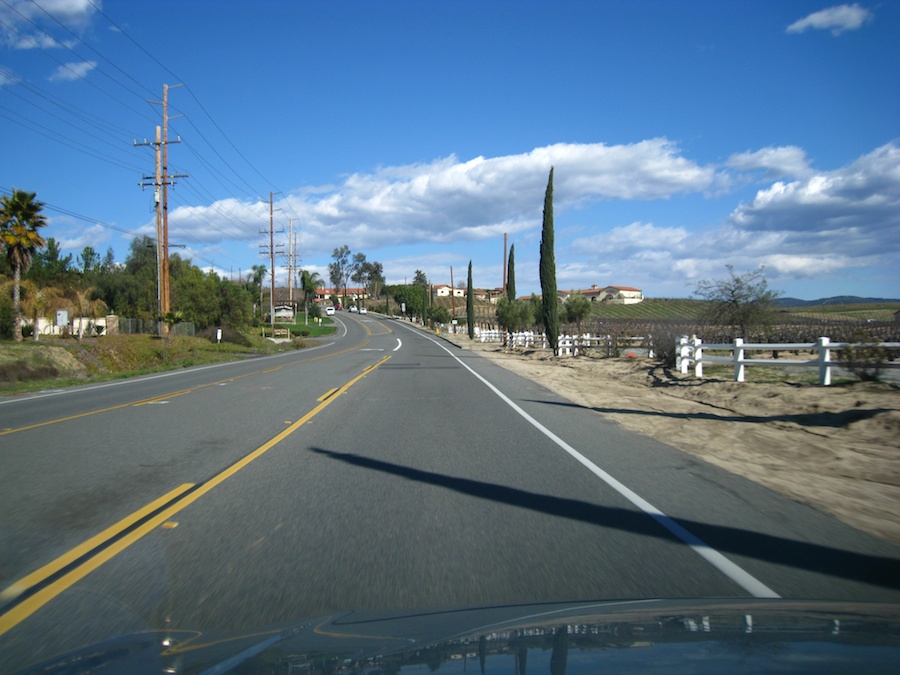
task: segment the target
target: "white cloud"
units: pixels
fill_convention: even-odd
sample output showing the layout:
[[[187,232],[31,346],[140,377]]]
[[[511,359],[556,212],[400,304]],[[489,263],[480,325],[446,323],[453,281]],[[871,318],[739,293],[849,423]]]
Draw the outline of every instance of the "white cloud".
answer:
[[[859,254],[900,250],[900,146],[888,144],[857,160],[849,166],[834,171],[817,173],[805,179],[789,182],[777,182],[765,190],[760,190],[750,203],[741,205],[731,214],[729,222],[737,228],[749,232],[782,232],[790,242],[801,240],[810,247],[832,246]]]
[[[900,146],[891,143],[831,172],[812,169],[801,147],[772,147],[735,154],[719,167],[700,165],[682,156],[676,146],[662,138],[626,146],[558,144],[517,155],[461,161],[452,156],[427,163],[382,168],[348,176],[339,185],[305,188],[277,201],[276,227],[286,229],[289,215],[298,218],[302,255],[309,260],[327,256],[342,242],[384,264],[386,276],[396,283],[419,269],[446,282],[450,265],[463,277],[467,260],[476,257],[476,285],[497,286],[502,275],[497,244],[497,261],[483,253],[478,241],[500,242],[505,232],[516,245],[517,277],[523,294],[537,288],[537,239],[549,166],[554,165],[559,285],[565,289],[614,284],[651,288],[656,295],[683,296],[697,279],[720,277],[727,262],[742,270],[766,265],[771,279],[821,279],[840,271],[878,263],[890,267],[900,245]],[[238,238],[255,251],[269,225],[268,201],[242,202],[230,198],[209,207],[179,206],[170,212],[171,239],[176,242],[214,244]],[[677,202],[669,209],[660,201],[683,194],[699,201],[725,182],[726,171],[743,185],[753,172],[782,179],[750,193],[743,204],[720,204],[720,216],[705,216],[705,222],[686,222],[683,208]],[[644,200],[655,221],[633,219],[644,209]],[[609,218],[618,212],[630,216],[620,224]],[[427,251],[426,244],[445,245],[436,253]],[[600,229],[595,222],[612,223],[611,229]],[[723,195],[707,202],[715,209]]]
[[[79,254],[84,247],[89,246],[93,247],[102,256],[104,252],[101,247],[110,240],[110,230],[99,224],[95,224],[84,230],[79,231],[75,236],[64,236],[59,239],[59,245],[62,250],[69,250],[75,253],[74,258]]]
[[[54,48],[62,45],[48,31],[56,28],[57,21],[70,29],[77,30],[86,26],[98,8],[102,8],[101,0],[42,0],[35,2],[28,0],[4,0],[0,5],[0,41],[16,49]]]
[[[261,236],[258,232],[269,227],[269,207],[268,202],[245,203],[233,198],[217,201],[212,207],[181,205],[169,208],[170,241],[201,243],[214,243],[226,240],[258,240]],[[139,231],[147,236],[156,237],[155,220],[147,222]]]
[[[872,12],[855,3],[851,5],[844,4],[815,12],[789,25],[786,30],[789,33],[802,33],[808,29],[831,30],[833,35],[837,36],[846,31],[857,30],[865,23],[872,20],[874,16]]]
[[[672,228],[658,227],[650,223],[635,222],[623,227],[616,227],[609,231],[573,240],[570,249],[587,254],[600,254],[632,252],[639,256],[646,258],[652,255],[652,251],[659,249],[671,251],[680,249],[689,237],[688,231],[683,228]]]
[[[86,61],[82,62],[77,62],[67,63],[59,66],[49,78],[50,81],[73,81],[83,79],[92,71],[97,67],[97,63],[93,61]]]
[[[616,199],[663,199],[678,193],[704,191],[714,182],[715,170],[702,167],[678,155],[677,146],[664,139],[655,139],[636,144],[620,146],[561,144],[536,149],[528,153],[487,159],[480,157],[461,163],[453,156],[429,164],[383,169],[371,174],[350,176],[333,194],[307,206],[312,223],[323,228],[349,225],[354,232],[387,242],[479,240],[494,237],[504,232],[517,233],[534,226],[539,220],[543,204],[543,195],[550,167],[555,166],[554,197],[558,211],[583,202]]]
[[[847,257],[839,254],[827,255],[798,255],[772,254],[762,258],[762,263],[768,272],[772,272],[776,276],[787,276],[797,278],[814,278],[821,275],[831,274],[851,266],[858,265]]]
[[[51,49],[63,46],[57,39],[50,35],[45,33],[36,33],[34,34],[20,34],[19,39],[12,45],[14,49],[22,50],[39,49]]]
[[[560,284],[568,288],[610,283],[652,288],[655,295],[684,295],[698,279],[722,276],[726,262],[746,271],[764,265],[773,284],[791,279],[814,281],[832,278],[850,269],[896,268],[900,243],[900,147],[890,143],[834,171],[813,171],[807,164],[803,151],[796,148],[771,148],[735,155],[726,164],[742,172],[781,166],[781,171],[804,174],[795,180],[777,182],[759,190],[749,202],[739,205],[719,226],[698,224],[676,227],[639,221],[571,239],[557,258],[569,261],[564,272],[560,272]],[[557,232],[557,248],[562,237]]]
[[[15,84],[20,80],[10,69],[0,66],[0,87],[10,84]]]
[[[372,172],[352,174],[328,191],[306,190],[289,195],[278,205],[285,215],[297,214],[302,224],[304,249],[308,252],[330,253],[336,238],[353,243],[354,249],[369,250],[391,245],[477,241],[520,233],[539,227],[549,168],[555,166],[554,199],[557,213],[587,203],[608,200],[653,200],[706,191],[720,179],[714,168],[701,166],[681,156],[677,145],[665,139],[653,139],[629,145],[581,144],[559,144],[535,149],[527,153],[493,158],[478,157],[461,163],[454,155],[428,163],[380,168]],[[259,238],[257,230],[269,224],[267,206],[242,204],[229,199],[212,206],[170,213],[170,222],[188,221],[187,229],[208,242],[224,237]],[[234,228],[234,220],[252,224],[242,230]]]
[[[784,147],[769,147],[753,152],[746,152],[732,155],[726,162],[727,166],[743,171],[757,171],[761,170],[765,172],[763,178],[769,180],[785,177],[799,178],[808,175],[811,171],[804,150],[795,146],[786,146]]]

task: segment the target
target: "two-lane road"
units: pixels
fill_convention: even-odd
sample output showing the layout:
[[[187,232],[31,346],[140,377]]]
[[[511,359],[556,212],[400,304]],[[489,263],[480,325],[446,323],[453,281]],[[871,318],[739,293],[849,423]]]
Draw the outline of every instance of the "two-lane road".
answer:
[[[389,609],[607,598],[775,596],[870,601],[900,601],[900,551],[815,511],[644,437],[625,432],[598,415],[405,323],[369,316],[341,315],[346,330],[331,345],[288,355],[28,400],[0,403],[3,474],[0,480],[0,578],[6,604],[0,617],[0,667],[25,664],[112,634],[158,628],[245,629],[340,609]]]

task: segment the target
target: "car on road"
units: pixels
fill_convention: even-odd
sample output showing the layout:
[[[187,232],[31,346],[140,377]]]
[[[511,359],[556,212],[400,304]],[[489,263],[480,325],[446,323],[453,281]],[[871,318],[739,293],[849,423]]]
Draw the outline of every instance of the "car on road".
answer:
[[[358,310],[358,309],[355,305],[351,305],[348,310],[352,313],[356,313]]]
[[[360,307],[359,310],[359,314],[367,314],[367,309],[364,307]]]
[[[333,306],[327,306],[325,310],[326,315],[329,316],[334,316],[335,312],[335,307]]]

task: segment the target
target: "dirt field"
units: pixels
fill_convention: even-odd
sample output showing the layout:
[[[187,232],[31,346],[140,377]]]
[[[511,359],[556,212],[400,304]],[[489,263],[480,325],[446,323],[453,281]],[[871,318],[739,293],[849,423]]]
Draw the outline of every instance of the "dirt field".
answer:
[[[474,349],[512,371],[536,381],[579,404],[594,409],[628,429],[650,436],[835,516],[853,526],[900,545],[900,389],[896,385],[865,383],[825,387],[777,382],[764,384],[701,380],[671,372],[645,359],[551,358],[544,352],[507,353],[498,345],[470,341],[464,336],[445,336],[465,348]]]

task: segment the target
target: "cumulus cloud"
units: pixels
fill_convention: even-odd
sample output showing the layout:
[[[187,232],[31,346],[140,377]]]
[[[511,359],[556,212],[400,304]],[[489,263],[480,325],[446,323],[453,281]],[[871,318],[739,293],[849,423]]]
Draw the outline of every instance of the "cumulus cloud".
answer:
[[[626,226],[614,228],[608,231],[573,240],[570,248],[588,254],[600,254],[634,252],[638,256],[646,259],[654,256],[656,251],[672,252],[680,249],[689,237],[687,230],[680,227],[658,227],[650,223],[635,222]]]
[[[269,228],[269,203],[258,202],[248,203],[232,198],[217,201],[211,207],[201,206],[180,205],[169,209],[170,240],[180,239],[203,244],[216,243],[225,240],[258,240],[260,230]],[[152,237],[156,236],[155,220],[146,223],[138,232]]]
[[[0,87],[10,84],[14,84],[18,82],[19,78],[10,70],[0,65]]]
[[[98,223],[83,230],[77,227],[78,233],[73,236],[63,235],[58,242],[62,250],[81,251],[85,246],[90,246],[102,254],[101,246],[110,240],[110,233],[108,229]]]
[[[771,147],[734,154],[720,165],[701,165],[683,156],[678,146],[662,138],[627,145],[557,144],[517,155],[461,160],[453,156],[430,162],[381,168],[345,177],[338,185],[306,187],[276,201],[276,228],[286,229],[289,215],[296,218],[302,233],[301,251],[307,260],[327,255],[342,242],[383,262],[387,276],[395,282],[421,268],[430,276],[444,274],[451,265],[462,269],[475,247],[468,242],[499,241],[506,232],[516,244],[518,276],[524,291],[537,287],[537,239],[549,166],[554,166],[559,284],[566,289],[615,284],[652,288],[658,294],[683,295],[693,280],[721,276],[726,262],[745,270],[765,264],[772,278],[813,278],[894,258],[900,243],[900,147],[892,142],[843,167],[828,171],[814,170],[801,147]],[[237,238],[255,252],[269,221],[268,201],[244,202],[229,198],[209,207],[182,205],[170,210],[171,241],[214,245]],[[709,203],[712,210],[704,222],[686,222],[684,211],[676,202],[670,210],[660,202],[680,196]],[[736,176],[732,184],[745,191],[748,179],[768,179],[764,188],[754,188],[743,203],[714,205],[726,197],[715,189]],[[489,257],[478,262],[478,284],[498,284],[503,272]],[[446,244],[439,254],[395,255],[403,250],[424,251],[423,244]],[[653,201],[654,222],[634,219],[644,201]],[[600,212],[611,228],[597,226],[593,214]],[[610,214],[628,214],[631,218],[615,223]],[[154,236],[152,222],[145,233]]]
[[[368,173],[351,174],[335,187],[293,193],[277,204],[285,214],[296,214],[302,223],[304,248],[309,252],[329,252],[333,247],[336,235],[363,250],[403,244],[475,241],[520,233],[539,227],[549,167],[555,167],[555,204],[557,211],[603,200],[656,200],[705,191],[720,179],[715,168],[702,166],[682,156],[677,145],[665,139],[653,139],[629,145],[581,144],[558,144],[534,149],[527,153],[491,158],[479,157],[461,162],[455,155],[426,163],[380,168]],[[226,235],[257,239],[259,226],[268,225],[267,204],[242,204],[229,199],[209,207],[193,207],[170,214],[170,222],[189,222],[192,233],[213,241]],[[251,227],[235,227],[234,222],[252,223]]]
[[[800,177],[771,183],[717,224],[676,227],[639,221],[572,239],[561,257],[570,261],[565,286],[585,287],[591,283],[614,283],[653,288],[655,293],[681,294],[699,279],[721,277],[726,261],[739,269],[754,269],[764,264],[773,283],[781,279],[824,279],[854,268],[894,268],[900,248],[900,147],[892,142],[871,152],[844,167],[829,171],[813,171],[799,148],[773,148],[733,155],[726,165],[740,171],[778,171]]]
[[[86,61],[82,62],[73,62],[64,64],[58,67],[49,78],[50,81],[73,81],[83,79],[92,71],[97,67],[97,63],[93,61]]]
[[[804,255],[772,254],[762,258],[762,263],[768,271],[773,272],[777,275],[798,278],[814,278],[821,275],[832,274],[846,268],[851,267],[856,263],[846,256],[840,254],[822,255]]]
[[[59,42],[43,28],[53,29],[57,21],[70,29],[80,29],[86,26],[98,9],[102,7],[100,0],[44,0],[38,3],[27,0],[5,0],[0,5],[0,39],[7,45],[17,49],[50,48],[62,46]]]
[[[44,33],[39,33],[35,34],[20,34],[19,39],[14,42],[13,48],[19,50],[42,49],[48,49],[59,48],[64,45],[51,35]]]
[[[874,16],[871,11],[862,7],[858,3],[850,5],[846,4],[824,9],[813,13],[789,25],[786,30],[789,33],[802,33],[809,29],[824,30],[830,30],[835,37],[845,32],[860,29],[864,23],[872,20]]]
[[[846,247],[882,249],[886,246],[894,250],[900,247],[900,148],[892,142],[860,158],[848,166],[834,171],[816,173],[804,179],[788,182],[780,181],[757,193],[754,199],[734,210],[729,219],[734,226],[746,231],[777,231],[789,233],[803,233],[808,241],[834,235],[846,236]]]
[[[350,227],[352,234],[383,243],[435,242],[484,239],[533,228],[540,218],[542,198],[550,167],[555,166],[555,203],[558,210],[591,201],[665,199],[676,194],[703,191],[715,183],[716,170],[696,164],[680,155],[677,146],[665,139],[654,139],[635,144],[610,146],[602,144],[559,144],[535,149],[529,153],[493,158],[479,157],[462,163],[454,156],[426,164],[387,168],[368,174],[353,174],[332,193],[312,202],[297,203],[297,209],[304,209],[312,227]]]
[[[763,179],[772,180],[785,177],[797,178],[808,175],[811,171],[804,150],[795,146],[785,146],[783,147],[768,147],[752,152],[746,152],[732,155],[726,162],[727,166],[743,171],[764,171]]]

